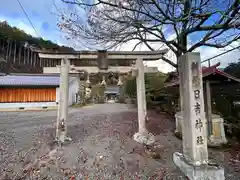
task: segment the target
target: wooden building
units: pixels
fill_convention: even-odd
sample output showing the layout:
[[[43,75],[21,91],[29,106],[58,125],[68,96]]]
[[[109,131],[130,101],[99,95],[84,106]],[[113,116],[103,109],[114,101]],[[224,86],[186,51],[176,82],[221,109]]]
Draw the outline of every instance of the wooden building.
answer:
[[[106,91],[105,89],[104,93],[107,103],[109,100],[113,100],[114,102],[118,100],[120,93],[120,87],[118,86],[106,86]]]
[[[224,123],[224,117],[221,116],[223,115],[215,114],[218,112],[212,112],[212,106],[217,103],[213,102],[213,98],[219,98],[219,94],[221,96],[225,95],[219,90],[224,86],[226,89],[234,85],[240,84],[240,79],[237,78],[226,73],[216,68],[221,64],[219,63],[216,64],[210,67],[202,67],[202,74],[204,94],[204,108],[208,125],[208,134],[209,140],[208,145],[211,146],[218,146],[227,143],[227,140],[225,136]],[[183,118],[181,114],[181,112],[176,112],[175,116],[176,122],[176,128],[175,133],[182,133],[182,126]],[[178,88],[179,88],[179,77],[175,74],[171,74],[172,81],[168,79],[169,83],[166,83],[165,87]],[[221,104],[218,106],[228,106],[227,100],[225,104]],[[236,89],[236,92],[240,90]]]
[[[19,108],[23,109],[28,108],[37,108],[41,107],[44,108],[53,107],[57,105],[59,101],[59,88],[60,80],[59,76],[55,76],[33,75],[7,75],[5,76],[0,76],[0,108]],[[76,102],[76,94],[78,93],[79,85],[79,79],[75,77],[69,77],[69,106]]]

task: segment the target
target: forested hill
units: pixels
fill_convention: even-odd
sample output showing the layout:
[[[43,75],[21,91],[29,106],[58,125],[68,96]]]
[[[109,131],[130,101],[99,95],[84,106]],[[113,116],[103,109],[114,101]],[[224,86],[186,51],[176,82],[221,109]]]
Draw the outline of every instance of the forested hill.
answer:
[[[66,53],[76,51],[72,48],[64,46],[60,46],[50,41],[43,40],[42,38],[36,38],[15,27],[11,27],[6,21],[4,22],[0,22],[0,73],[43,73],[43,67],[48,65],[45,61],[41,61],[38,55],[39,50],[55,52],[61,52]]]
[[[73,48],[64,46],[60,46],[48,40],[44,40],[41,38],[32,37],[32,36],[19,29],[15,27],[12,27],[5,21],[1,22],[0,23],[0,45],[6,44],[10,41],[17,44],[17,46],[24,45],[26,42],[37,49],[44,50],[62,52],[73,52],[74,50]]]

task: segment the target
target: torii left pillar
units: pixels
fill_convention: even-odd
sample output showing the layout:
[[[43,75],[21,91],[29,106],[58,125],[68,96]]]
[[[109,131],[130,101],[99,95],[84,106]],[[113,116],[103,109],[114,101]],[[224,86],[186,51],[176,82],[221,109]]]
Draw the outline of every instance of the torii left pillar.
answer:
[[[133,136],[134,140],[142,144],[146,144],[149,145],[154,143],[155,139],[154,140],[154,135],[148,132],[146,126],[146,101],[145,86],[144,71],[144,67],[143,60],[140,58],[136,60],[136,69],[133,71],[135,71],[137,87],[137,100],[138,118],[138,132]]]
[[[63,58],[61,62],[60,81],[60,97],[59,95],[60,102],[58,108],[57,126],[56,129],[56,140],[61,143],[64,143],[65,140],[71,140],[71,138],[67,138],[66,136],[67,132],[67,127],[68,109],[68,103],[69,85],[69,78],[68,74],[70,65],[68,60],[67,58]]]

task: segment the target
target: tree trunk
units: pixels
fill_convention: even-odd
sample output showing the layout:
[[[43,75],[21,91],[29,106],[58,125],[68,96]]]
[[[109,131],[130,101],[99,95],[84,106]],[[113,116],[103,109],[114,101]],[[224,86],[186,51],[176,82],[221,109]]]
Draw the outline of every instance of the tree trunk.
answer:
[[[181,47],[182,48],[178,50],[176,54],[177,60],[177,65],[179,65],[179,58],[183,55],[187,53],[187,35],[183,34],[181,34],[179,38],[179,42]],[[177,72],[179,75],[179,68],[177,68]]]
[[[33,57],[33,53],[34,52],[30,51],[30,66],[32,70],[33,66],[33,60],[32,55]]]
[[[27,64],[29,67],[30,63],[30,50],[31,49],[27,48],[28,53],[27,56]]]
[[[5,41],[3,39],[1,47],[1,52],[4,54]]]
[[[23,63],[25,66],[26,62],[26,50],[24,46],[24,63]]]
[[[16,42],[15,40],[14,53],[14,58],[13,61],[15,65],[16,62],[16,49],[17,47]]]
[[[181,55],[177,56],[177,66],[176,70],[178,77],[179,75],[179,59]]]
[[[21,49],[21,45],[20,43],[18,54],[19,52],[18,56],[19,55],[18,60],[19,64],[18,62],[19,66],[21,63],[21,51],[22,53]]]
[[[11,56],[12,52],[12,40],[9,45],[10,47],[8,56],[7,67],[7,72],[10,73],[11,73],[12,69],[11,66],[12,68],[12,60]]]
[[[11,58],[12,48],[12,40],[9,45],[9,49],[8,60],[9,58],[11,62]]]
[[[6,57],[5,61],[6,59],[6,63],[8,61],[8,57],[9,49],[9,40],[7,43],[7,48]]]

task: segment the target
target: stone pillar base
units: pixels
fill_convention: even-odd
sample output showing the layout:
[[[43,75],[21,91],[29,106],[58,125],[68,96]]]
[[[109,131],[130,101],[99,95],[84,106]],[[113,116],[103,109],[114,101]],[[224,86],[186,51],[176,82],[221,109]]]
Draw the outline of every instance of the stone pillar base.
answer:
[[[173,155],[173,160],[174,162],[185,175],[186,176],[191,180],[223,180],[225,179],[224,174],[224,168],[214,164],[203,165],[199,166],[195,166],[186,162],[186,161],[181,153],[175,152]]]
[[[134,134],[133,139],[137,142],[143,144],[150,145],[154,143],[155,141],[154,135],[151,133],[147,133],[143,134],[138,132]]]
[[[60,143],[71,142],[72,140],[72,138],[70,137],[66,137],[66,135],[62,133],[63,134],[58,135],[60,136],[58,137],[54,140],[56,143]]]
[[[214,114],[212,114],[212,134],[208,139],[208,146],[211,147],[220,147],[228,142],[226,138],[224,127],[224,121],[222,117],[218,115]],[[182,126],[183,120],[181,115],[180,112],[177,112],[175,115],[175,126],[176,124],[175,135],[177,135],[178,137],[182,137]]]
[[[216,147],[221,146],[225,144],[227,144],[228,141],[227,141],[224,128],[224,121],[222,117],[218,115],[213,114],[212,117],[212,134],[209,138],[208,143],[209,146]]]
[[[218,147],[224,145],[228,143],[227,139],[225,137],[221,138],[211,135],[208,140],[208,146],[211,147]]]

